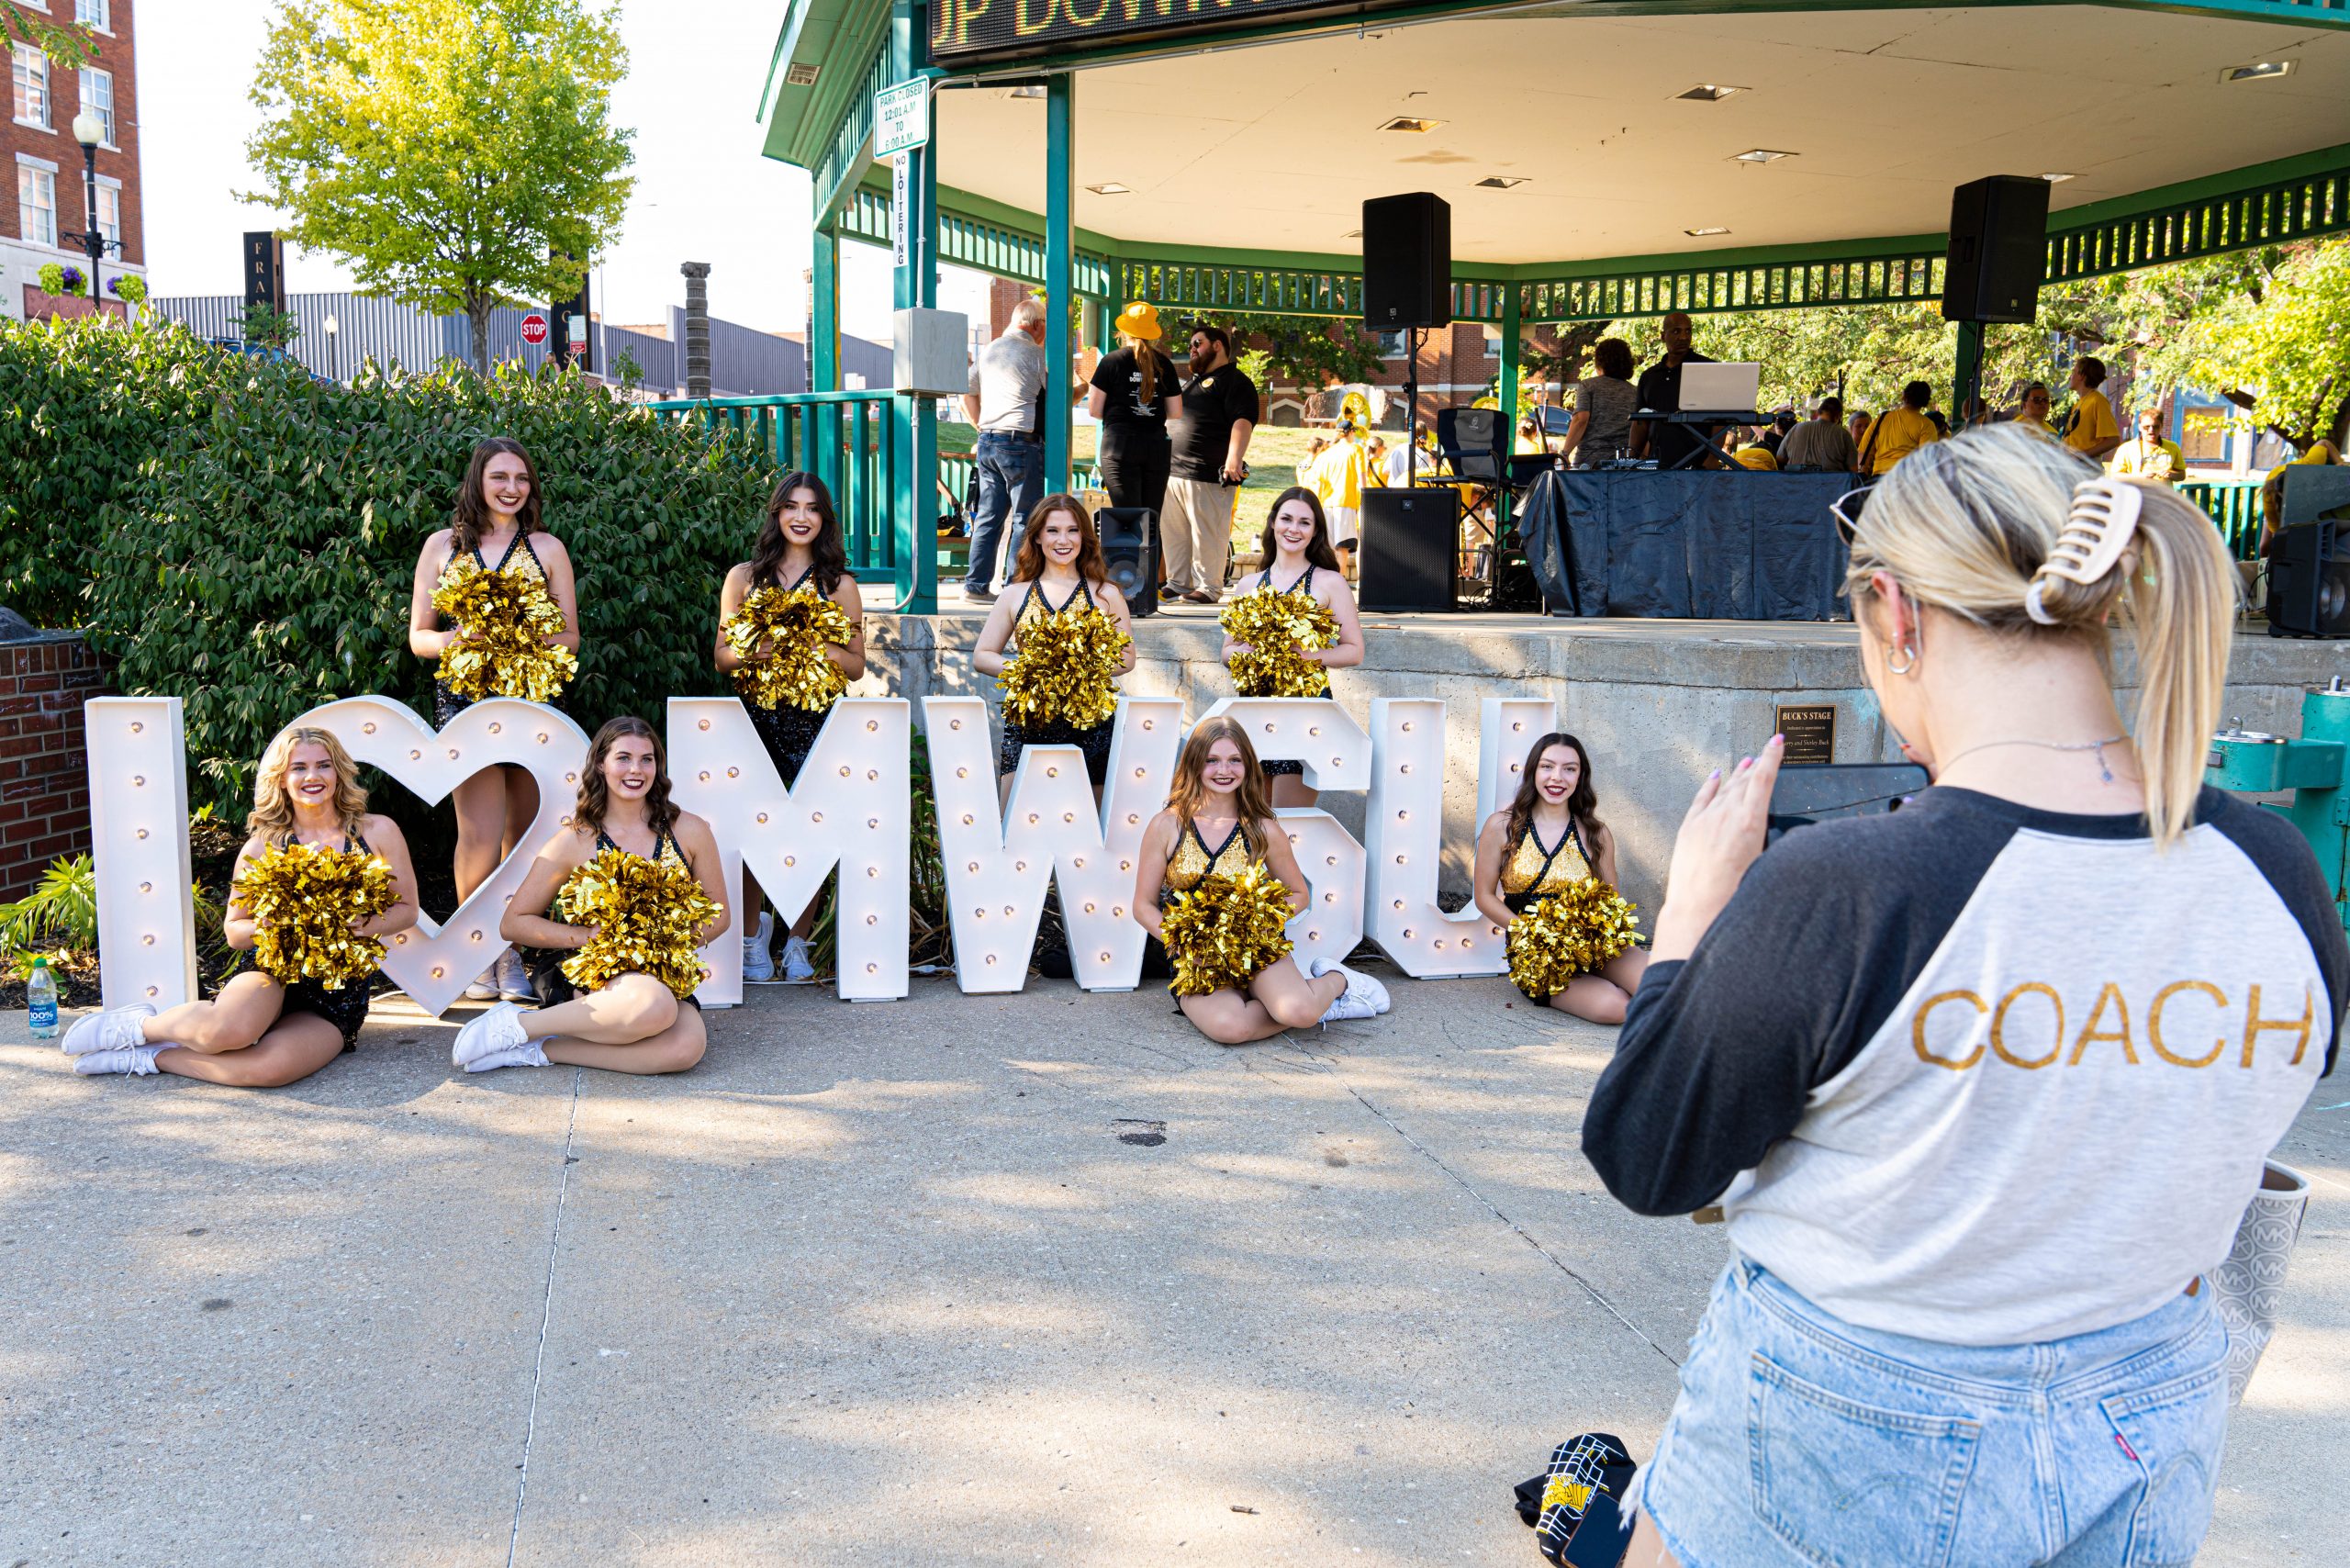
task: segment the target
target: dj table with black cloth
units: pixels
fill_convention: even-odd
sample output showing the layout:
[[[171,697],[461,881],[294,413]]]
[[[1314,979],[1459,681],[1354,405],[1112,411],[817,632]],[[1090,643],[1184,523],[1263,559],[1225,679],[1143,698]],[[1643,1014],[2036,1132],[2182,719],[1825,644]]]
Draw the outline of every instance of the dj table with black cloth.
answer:
[[[1854,486],[1850,475],[1754,472],[1557,470],[1540,474],[1527,492],[1517,521],[1526,553],[1550,614],[1704,619],[1822,621],[1842,619],[1850,612],[1841,593],[1847,555],[1829,511],[1830,504]]]

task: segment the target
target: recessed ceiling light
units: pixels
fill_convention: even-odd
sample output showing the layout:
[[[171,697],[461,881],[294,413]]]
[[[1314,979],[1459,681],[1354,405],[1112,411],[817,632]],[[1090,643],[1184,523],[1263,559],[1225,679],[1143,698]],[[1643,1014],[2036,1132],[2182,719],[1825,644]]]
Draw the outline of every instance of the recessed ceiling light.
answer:
[[[1021,99],[1040,100],[1047,97],[1047,88],[1042,84],[1024,84],[1012,88],[1007,95],[1012,99]]]
[[[1675,99],[1706,102],[1717,102],[1748,89],[1741,86],[1712,84],[1700,84],[1674,95]]]
[[[1505,190],[1526,183],[1529,177],[1490,176],[1474,182],[1476,187]]]
[[[1757,148],[1746,151],[1733,156],[1732,161],[1740,161],[1757,163],[1764,163],[1797,155],[1790,151]]]
[[[1130,193],[1131,188],[1114,181],[1088,185],[1086,189],[1097,195],[1112,196]]]
[[[1409,117],[1396,117],[1380,126],[1380,130],[1416,133],[1424,133],[1437,128],[1445,122],[1441,120]]]
[[[2053,185],[2072,180],[2076,177],[2074,174],[2051,172],[2042,174],[2040,177],[2044,181]]]
[[[1710,226],[1707,227],[1685,229],[1684,233],[1693,237],[1707,237],[1729,234],[1730,230],[1722,226]]]
[[[2219,80],[2222,83],[2230,83],[2270,79],[2290,74],[2299,62],[2292,60],[2257,62],[2226,69],[2220,73]]]
[[[788,65],[785,74],[786,84],[795,86],[811,86],[818,81],[821,66],[816,63],[795,62]]]

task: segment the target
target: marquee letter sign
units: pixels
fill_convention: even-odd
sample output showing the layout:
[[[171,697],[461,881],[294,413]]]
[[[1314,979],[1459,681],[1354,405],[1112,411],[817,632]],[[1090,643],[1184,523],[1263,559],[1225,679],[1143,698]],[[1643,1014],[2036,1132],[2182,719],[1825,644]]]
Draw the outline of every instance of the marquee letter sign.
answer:
[[[1075,979],[1086,991],[1132,990],[1138,982],[1146,934],[1133,917],[1136,855],[1147,823],[1163,806],[1182,736],[1182,703],[1173,699],[1120,697],[1102,803],[1096,808],[1083,756],[1074,745],[1030,746],[1023,752],[1007,806],[999,807],[997,760],[985,704],[978,698],[923,699],[959,985],[965,992],[1013,992],[1024,987],[1048,879],[1058,886]]]
[[[1506,973],[1506,950],[1501,931],[1471,903],[1456,913],[1444,911],[1436,900],[1442,851],[1442,806],[1447,758],[1445,703],[1436,700],[1374,699],[1371,720],[1377,763],[1366,809],[1370,869],[1365,890],[1371,938],[1398,968],[1417,980]],[[1527,747],[1554,722],[1555,704],[1548,700],[1486,699],[1482,703],[1476,827],[1515,794]]]
[[[143,1002],[162,1011],[196,998],[197,979],[182,705],[178,699],[111,697],[90,700],[84,704],[87,764],[95,868],[103,1005],[110,1009]]]
[[[733,1006],[741,1002],[741,868],[746,862],[778,911],[797,912],[820,895],[825,876],[837,865],[840,871],[835,919],[838,995],[854,1000],[896,999],[907,995],[911,825],[910,705],[903,698],[843,698],[831,711],[792,790],[785,789],[739,698],[671,698],[668,709],[668,760],[675,801],[709,820],[720,847],[729,924],[703,952],[711,973],[697,994],[707,1003]]]

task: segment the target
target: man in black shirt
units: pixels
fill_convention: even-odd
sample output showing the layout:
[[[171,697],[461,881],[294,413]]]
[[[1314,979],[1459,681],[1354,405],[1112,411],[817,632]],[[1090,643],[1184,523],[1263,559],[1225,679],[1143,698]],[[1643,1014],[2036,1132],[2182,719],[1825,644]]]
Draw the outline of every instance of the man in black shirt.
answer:
[[[1204,605],[1220,598],[1229,554],[1232,516],[1237,491],[1246,476],[1245,454],[1259,413],[1259,389],[1233,364],[1230,337],[1221,327],[1195,326],[1190,340],[1189,375],[1180,391],[1180,411],[1167,421],[1171,452],[1161,523],[1166,562],[1165,597]]]
[[[1665,351],[1663,357],[1642,373],[1636,388],[1639,409],[1659,414],[1680,412],[1680,368],[1685,362],[1714,363],[1692,348],[1693,324],[1688,315],[1676,311],[1664,317],[1660,329]],[[1690,453],[1713,443],[1719,427],[1682,425],[1635,416],[1631,428],[1631,454],[1636,458],[1655,457],[1660,468],[1670,468]],[[1697,466],[1718,466],[1718,458],[1702,458]]]

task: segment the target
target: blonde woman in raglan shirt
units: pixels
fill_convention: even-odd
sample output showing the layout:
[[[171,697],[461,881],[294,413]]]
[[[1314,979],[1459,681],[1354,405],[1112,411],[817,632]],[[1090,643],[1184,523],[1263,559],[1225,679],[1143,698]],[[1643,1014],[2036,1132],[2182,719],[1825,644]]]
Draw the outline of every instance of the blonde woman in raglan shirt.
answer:
[[[1894,814],[1805,826],[1762,851],[1779,744],[1702,789],[1680,833],[1647,970],[1586,1115],[1583,1146],[1614,1194],[1639,1213],[1672,1215],[1721,1201],[1733,1249],[1682,1370],[1680,1396],[1639,1488],[1640,1517],[1627,1564],[1714,1568],[1808,1564],[2187,1564],[2207,1529],[2226,1420],[2224,1336],[2201,1277],[2223,1258],[2271,1151],[2333,1058],[2350,952],[2311,855],[2286,819],[2199,785],[2227,666],[2233,575],[2215,530],[2166,487],[2109,479],[2056,444],[2001,425],[1921,448],[1880,482],[1853,526],[1849,585],[1866,678],[1908,756],[1933,770],[1935,786]],[[2109,613],[2134,621],[2138,695],[2127,734],[2102,660]],[[2058,575],[2068,514],[2079,523],[2086,583]],[[2123,548],[2109,568],[2087,548],[2119,530]]]

